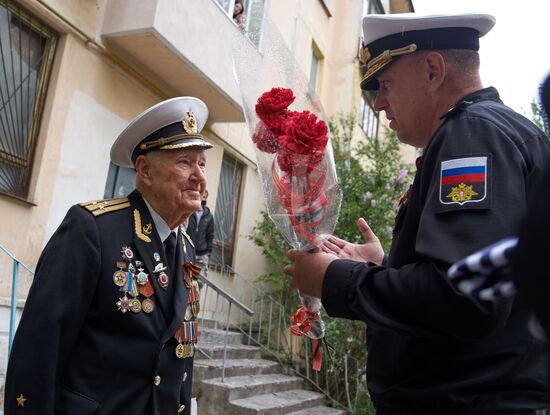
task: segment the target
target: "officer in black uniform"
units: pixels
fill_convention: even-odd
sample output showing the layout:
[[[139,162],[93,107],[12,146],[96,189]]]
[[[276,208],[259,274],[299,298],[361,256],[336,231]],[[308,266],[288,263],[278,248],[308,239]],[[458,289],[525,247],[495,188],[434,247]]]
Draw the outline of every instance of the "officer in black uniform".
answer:
[[[401,141],[424,149],[408,198],[398,212],[389,256],[385,257],[376,237],[364,222],[360,222],[367,242],[363,245],[353,245],[335,238],[329,239],[320,252],[312,253],[289,251],[289,256],[294,262],[284,270],[293,277],[293,284],[305,294],[320,296],[327,313],[332,316],[366,321],[367,325],[368,387],[378,414],[438,415],[445,414],[534,414],[547,407],[550,400],[550,354],[527,330],[528,311],[524,305],[507,299],[498,302],[487,312],[452,287],[445,276],[449,266],[466,255],[501,238],[515,234],[526,209],[526,201],[544,163],[550,162],[550,142],[530,121],[503,105],[495,88],[483,88],[479,76],[478,39],[492,28],[495,19],[488,15],[368,15],[364,20],[365,42],[362,53],[368,69],[361,85],[365,90],[378,90],[374,108],[384,112]]]
[[[208,115],[207,106],[194,97],[178,97],[157,104],[139,115],[118,137],[111,150],[111,160],[119,166],[136,168],[136,189],[126,198],[89,202],[73,206],[41,255],[10,355],[6,381],[5,414],[126,415],[143,415],[190,414],[193,356],[198,334],[196,316],[199,310],[197,277],[199,269],[194,266],[195,254],[188,236],[181,226],[200,205],[202,193],[206,187],[204,150],[212,147],[200,134]]]
[[[545,332],[546,337],[550,339],[550,271],[548,265],[548,239],[550,235],[550,221],[549,217],[550,207],[550,164],[546,164],[542,177],[529,201],[526,217],[523,222],[519,236],[518,247],[512,261],[513,279],[520,293],[533,308]],[[550,121],[550,74],[543,84],[541,90],[541,101],[547,121]]]

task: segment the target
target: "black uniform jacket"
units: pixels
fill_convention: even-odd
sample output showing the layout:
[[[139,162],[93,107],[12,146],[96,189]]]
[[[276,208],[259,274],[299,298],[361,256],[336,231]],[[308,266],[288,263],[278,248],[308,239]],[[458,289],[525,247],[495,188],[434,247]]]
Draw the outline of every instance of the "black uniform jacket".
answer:
[[[546,337],[550,336],[550,270],[548,254],[550,245],[549,241],[550,233],[550,165],[547,165],[541,181],[536,188],[536,193],[530,198],[527,215],[523,222],[515,254],[512,260],[513,278],[518,291],[534,309],[536,315],[546,332]]]
[[[444,117],[444,122],[426,147],[406,203],[401,208],[396,219],[392,246],[386,267],[338,259],[330,265],[325,276],[322,299],[325,308],[331,316],[364,320],[367,324],[368,363],[367,368],[368,387],[375,405],[382,413],[433,414],[482,414],[494,411],[512,411],[516,408],[543,408],[550,399],[549,355],[527,331],[528,312],[522,303],[502,300],[489,312],[484,312],[471,300],[453,290],[444,274],[452,263],[481,248],[504,237],[516,234],[526,208],[526,202],[533,180],[540,175],[542,164],[550,162],[550,141],[532,123],[502,104],[495,88],[487,88],[467,96]]]
[[[195,247],[196,253],[198,255],[210,254],[212,252],[214,233],[214,218],[209,208],[205,206],[198,224],[196,213],[190,215],[187,231],[193,242]]]
[[[190,414],[193,358],[178,359],[175,353],[177,342],[173,336],[181,324],[188,303],[188,290],[183,281],[184,243],[188,261],[194,261],[194,252],[180,229],[177,243],[176,272],[168,272],[173,289],[165,290],[160,287],[153,271],[158,262],[167,263],[162,243],[154,227],[154,223],[141,195],[136,190],[128,198],[88,205],[97,216],[84,207],[77,205],[72,207],[42,253],[15,338],[9,361],[6,383],[5,415],[25,414],[108,415],[177,414],[183,404],[187,407],[179,413]],[[119,268],[124,247],[130,248],[133,258],[125,263],[142,268],[149,275],[156,292],[148,298],[153,300],[155,307],[151,313],[118,310],[117,303],[124,294],[114,282],[113,275]],[[140,294],[138,298],[143,302],[146,298]]]

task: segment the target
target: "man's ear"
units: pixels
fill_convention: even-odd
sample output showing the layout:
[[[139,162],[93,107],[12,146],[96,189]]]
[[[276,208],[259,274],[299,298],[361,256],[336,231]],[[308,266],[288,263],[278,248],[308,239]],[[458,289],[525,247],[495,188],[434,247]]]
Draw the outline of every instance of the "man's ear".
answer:
[[[446,77],[447,73],[447,68],[446,63],[442,55],[438,52],[432,51],[427,54],[424,61],[424,66],[426,77],[432,91],[439,89],[443,83]]]
[[[151,163],[149,159],[148,159],[146,155],[139,155],[136,159],[134,165],[136,172],[142,182],[147,185],[151,185]]]

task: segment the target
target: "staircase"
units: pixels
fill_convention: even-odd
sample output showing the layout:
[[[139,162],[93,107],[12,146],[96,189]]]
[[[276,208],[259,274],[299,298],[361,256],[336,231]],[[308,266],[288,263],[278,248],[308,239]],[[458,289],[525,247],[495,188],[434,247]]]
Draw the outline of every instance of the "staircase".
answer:
[[[200,333],[199,350],[195,355],[193,382],[193,395],[197,397],[198,415],[336,415],[344,415],[345,411],[335,409],[324,406],[324,395],[304,389],[303,378],[294,376],[278,362],[261,358],[259,347],[243,344],[244,337],[240,332],[228,331],[224,379],[223,383],[221,377],[224,348],[225,330],[214,329],[211,322],[205,321]]]

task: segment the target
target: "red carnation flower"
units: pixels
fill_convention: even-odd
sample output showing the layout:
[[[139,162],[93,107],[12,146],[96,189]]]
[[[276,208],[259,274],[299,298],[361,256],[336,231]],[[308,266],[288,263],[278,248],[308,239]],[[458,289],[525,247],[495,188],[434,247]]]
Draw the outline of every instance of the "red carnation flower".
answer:
[[[325,149],[328,139],[328,129],[325,122],[317,119],[316,115],[304,110],[303,112],[295,112],[292,116],[288,118],[286,123],[285,134],[279,137],[280,143],[288,150],[295,153],[304,154],[312,154],[317,152],[321,152]]]
[[[261,119],[266,126],[274,135],[278,137],[285,134],[285,132],[287,125],[297,112],[293,111],[288,111],[288,110],[284,112],[277,115],[274,115]]]
[[[274,153],[278,151],[281,147],[276,135],[261,121],[257,125],[255,131],[252,136],[252,140],[255,144],[259,150],[269,153]]]
[[[265,123],[264,118],[269,118],[277,115],[281,115],[295,99],[292,90],[287,88],[272,88],[271,90],[262,94],[258,100],[255,108],[258,115]]]

